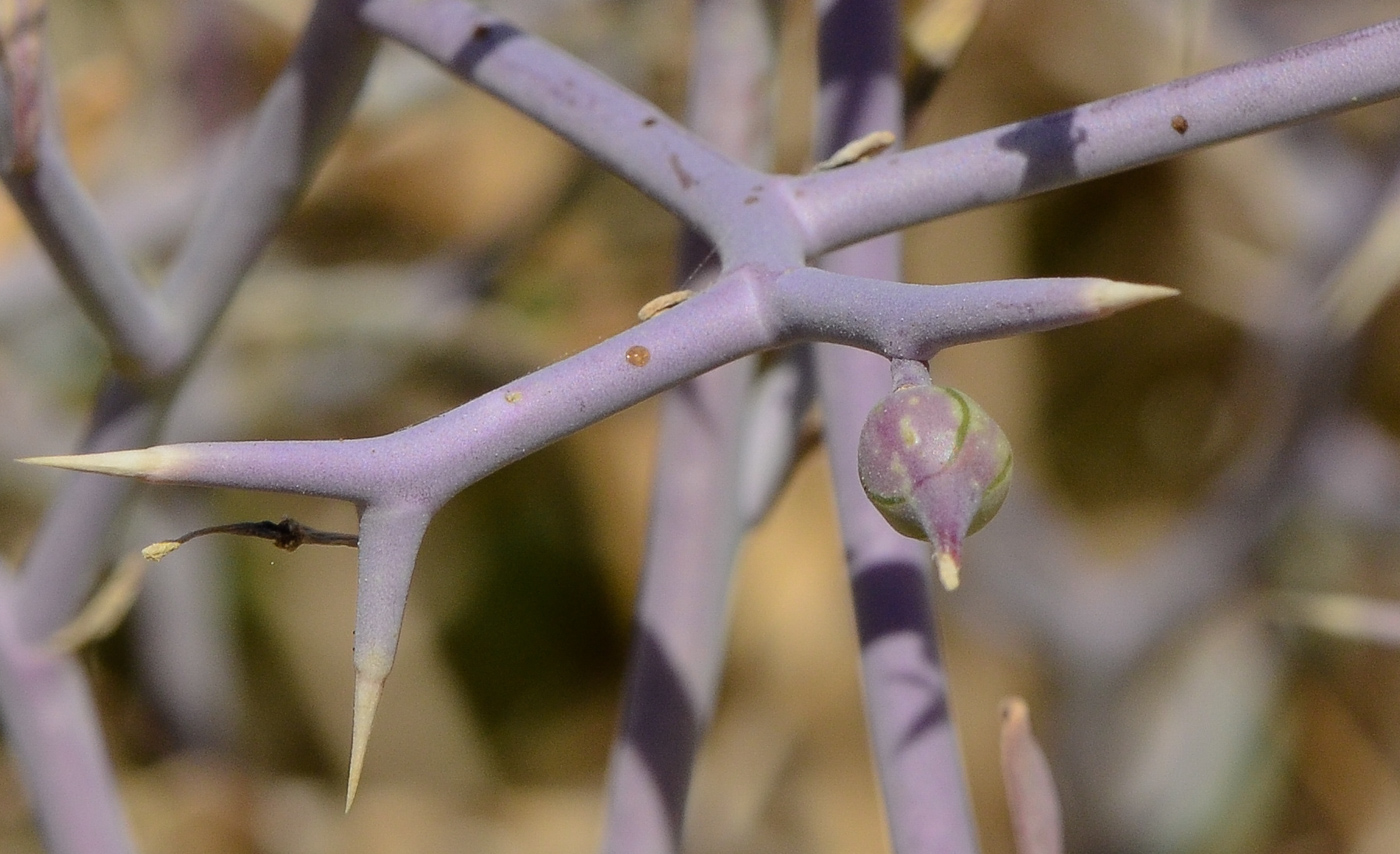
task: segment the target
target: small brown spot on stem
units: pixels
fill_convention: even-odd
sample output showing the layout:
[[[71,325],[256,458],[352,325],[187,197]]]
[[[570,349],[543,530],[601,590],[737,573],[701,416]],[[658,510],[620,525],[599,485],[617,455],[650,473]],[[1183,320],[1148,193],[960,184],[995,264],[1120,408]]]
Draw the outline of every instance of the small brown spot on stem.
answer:
[[[642,367],[648,364],[650,360],[650,352],[646,347],[635,345],[626,350],[625,357],[628,363],[636,367]]]
[[[750,195],[743,200],[743,204],[747,205],[751,205],[756,203],[759,201],[759,197],[755,195]]]
[[[686,170],[681,163],[679,157],[674,153],[669,156],[668,161],[683,190],[687,190],[694,186],[698,183],[697,179]]]
[[[490,33],[491,28],[489,24],[485,23],[478,23],[473,28],[470,35],[472,40],[481,40],[486,38]]]
[[[652,127],[656,125],[658,121],[656,117],[647,117],[641,123],[643,127]]]
[[[1189,128],[1188,120],[1183,116],[1178,114],[1173,116],[1171,120],[1171,127],[1179,134],[1184,135]]]

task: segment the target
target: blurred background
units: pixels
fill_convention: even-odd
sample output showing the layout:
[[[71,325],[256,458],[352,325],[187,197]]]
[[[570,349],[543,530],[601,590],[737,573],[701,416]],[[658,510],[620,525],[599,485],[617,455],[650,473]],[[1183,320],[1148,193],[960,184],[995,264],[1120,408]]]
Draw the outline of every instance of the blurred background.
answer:
[[[1089,852],[1388,852],[1400,850],[1400,609],[1400,455],[1400,303],[1386,297],[1400,276],[1400,105],[1384,104],[1033,199],[953,217],[907,233],[907,280],[934,284],[1035,275],[1094,275],[1177,286],[1185,296],[1079,328],[951,349],[933,369],[975,398],[1007,429],[1018,454],[1012,500],[971,544],[964,589],[936,597],[953,698],[985,852],[1011,852],[997,756],[998,703],[1010,693],[1026,696],[1065,801],[1071,850]],[[133,616],[113,637],[85,651],[132,822],[146,853],[592,852],[600,836],[602,789],[643,542],[657,407],[649,401],[472,486],[430,528],[354,811],[341,814],[350,725],[354,552],[325,546],[285,554],[260,541],[198,539],[154,568]],[[246,283],[170,420],[169,440],[356,437],[394,430],[444,410],[630,326],[644,301],[672,289],[675,225],[659,208],[537,126],[403,50],[383,50],[355,120],[304,203]],[[856,639],[825,463],[811,453],[741,557],[722,703],[701,759],[686,832],[692,852],[887,852],[860,705]],[[291,49],[310,3],[281,0],[70,0],[50,7],[50,44],[72,157],[115,231],[154,281],[183,234],[213,168]],[[1400,15],[1391,0],[991,0],[961,59],[911,121],[911,145],[932,142],[1179,77]],[[67,453],[79,437],[106,355],[6,202],[0,220],[0,456]],[[688,5],[682,0],[497,0],[497,10],[680,115],[686,80]],[[291,516],[314,527],[354,531],[352,507],[291,496],[147,488],[112,545],[115,555],[210,524]],[[786,173],[810,169],[814,11],[798,0],[774,6],[783,27],[775,162]],[[61,475],[0,465],[1,550],[16,564]],[[41,851],[12,764],[0,755],[0,850]]]

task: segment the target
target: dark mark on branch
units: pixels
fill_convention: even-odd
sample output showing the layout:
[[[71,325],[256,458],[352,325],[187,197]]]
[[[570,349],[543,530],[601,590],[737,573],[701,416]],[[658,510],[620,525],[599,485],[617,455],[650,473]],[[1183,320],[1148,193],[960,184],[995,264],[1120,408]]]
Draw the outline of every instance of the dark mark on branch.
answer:
[[[697,179],[684,169],[677,154],[672,153],[669,157],[668,161],[679,182],[682,189],[687,190],[694,186],[698,183]]]

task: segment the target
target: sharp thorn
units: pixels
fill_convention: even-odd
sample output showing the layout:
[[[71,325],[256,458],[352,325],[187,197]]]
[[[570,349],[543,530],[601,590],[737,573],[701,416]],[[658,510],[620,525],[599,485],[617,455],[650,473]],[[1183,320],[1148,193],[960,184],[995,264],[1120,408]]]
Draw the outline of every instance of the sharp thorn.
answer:
[[[376,678],[357,671],[354,695],[354,708],[352,728],[352,741],[345,811],[349,812],[358,788],[368,743],[383,685],[383,677]]]
[[[1179,295],[1179,291],[1170,287],[1129,283],[1104,279],[1092,280],[1086,291],[1086,298],[1093,308],[1105,314],[1119,311],[1149,302]]]
[[[170,448],[154,447],[143,449],[86,454],[33,457],[18,459],[21,463],[96,473],[132,477],[153,477],[167,471],[180,455]]]

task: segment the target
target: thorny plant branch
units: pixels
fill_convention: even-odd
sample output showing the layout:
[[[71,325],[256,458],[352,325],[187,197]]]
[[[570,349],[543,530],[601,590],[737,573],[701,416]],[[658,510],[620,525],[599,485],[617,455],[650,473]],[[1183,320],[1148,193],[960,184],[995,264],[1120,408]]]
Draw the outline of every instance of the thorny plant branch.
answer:
[[[926,360],[942,347],[1018,332],[1058,328],[1174,294],[1173,289],[1090,279],[1030,279],[931,287],[891,283],[808,268],[780,271],[742,266],[683,304],[596,345],[429,420],[388,435],[368,439],[189,443],[72,457],[31,458],[29,462],[170,483],[290,492],[338,498],[362,504],[410,504],[436,507],[478,479],[558,439],[689,378],[740,357],[798,341],[825,341],[858,347],[890,357]],[[871,307],[867,316],[841,316],[837,307]],[[866,301],[859,292],[876,288],[878,296]]]
[[[421,51],[561,133],[673,211],[715,245],[722,262],[722,276],[710,290],[602,344],[423,424],[377,439],[317,443],[213,443],[48,461],[70,467],[186,483],[252,487],[341,497],[361,506],[361,592],[357,618],[357,725],[351,766],[358,767],[378,693],[388,669],[417,545],[430,516],[447,497],[491,470],[644,397],[747,353],[803,339],[855,344],[889,357],[925,359],[952,343],[1076,322],[1165,293],[1095,280],[1030,281],[925,289],[804,269],[803,259],[925,219],[1106,174],[1221,140],[1386,97],[1400,90],[1399,25],[1394,22],[1267,58],[971,137],[796,179],[763,175],[721,156],[645,102],[553,48],[461,2],[386,0],[319,4],[291,71],[270,94],[247,155],[230,170],[168,278],[175,317],[191,319],[175,349],[186,357],[164,379],[182,376],[237,282],[284,214],[347,109],[373,45],[351,15]],[[96,564],[96,539],[126,493],[81,477],[47,520],[20,584],[26,607],[6,612],[36,625],[23,635],[32,643],[82,596]],[[87,450],[143,444],[155,432],[164,401],[142,382],[113,380],[99,409]],[[37,734],[26,766],[51,839],[62,833],[63,778],[46,790],[36,758],[61,749]],[[21,739],[29,738],[36,693],[5,691],[5,718]],[[73,744],[93,743],[86,694],[54,691],[81,731]],[[119,820],[102,848],[70,838],[71,851],[128,850]],[[95,774],[90,794],[111,805],[110,772]],[[0,644],[0,683],[17,679],[13,655]],[[106,330],[103,299],[82,299]],[[69,282],[78,292],[102,290],[89,281]],[[99,748],[87,764],[103,765]]]
[[[1107,98],[1064,111],[930,145],[843,169],[788,179],[785,184],[809,238],[808,255],[932,219],[1102,177],[1229,140],[1386,99],[1400,93],[1400,19],[1138,91]]]
[[[175,353],[161,383],[149,384],[116,371],[107,379],[84,448],[90,451],[150,442],[179,383],[206,342],[213,324],[278,223],[285,217],[347,115],[366,71],[375,45],[350,16],[342,0],[324,0],[316,6],[300,46],[262,104],[243,147],[216,175],[214,186],[167,276],[166,290],[182,321],[179,333],[166,336],[165,344]],[[20,588],[27,604],[25,622],[27,632],[37,639],[63,624],[75,612],[94,575],[95,559],[75,560],[73,532],[96,541],[105,527],[93,521],[110,518],[112,510],[87,516],[82,526],[62,512],[49,516],[27,557]],[[77,478],[65,493],[92,496],[107,488]],[[96,287],[85,278],[65,283],[78,292]],[[108,260],[110,268],[130,267],[119,255]],[[86,242],[87,234],[77,234],[74,242]],[[60,204],[41,196],[44,206]],[[103,503],[120,505],[120,496]]]
[[[21,152],[8,158],[3,177],[72,291],[109,342],[116,370],[104,381],[83,448],[90,451],[145,445],[153,441],[181,378],[194,361],[217,317],[279,221],[285,216],[341,124],[366,72],[374,43],[342,2],[324,0],[316,5],[299,47],[260,109],[242,155],[221,169],[223,176],[177,260],[166,287],[177,320],[167,329],[167,315],[137,281],[63,157],[41,53],[33,50],[23,73],[40,76],[41,106],[7,86],[2,92],[9,108],[0,114]],[[133,850],[86,685],[72,659],[46,648],[46,639],[75,614],[101,565],[102,539],[132,490],[105,478],[76,477],[67,483],[46,515],[16,580],[4,582],[0,597],[0,701],[9,738],[16,749],[47,846],[60,854],[92,854]],[[39,122],[38,149],[31,169],[24,154],[24,126]],[[7,43],[7,68],[19,59]]]
[[[361,509],[360,587],[355,639],[357,725],[352,746],[352,770],[360,769],[378,697],[392,662],[418,543],[432,515],[453,495],[482,477],[558,439],[671,386],[744,355],[805,339],[857,343],[880,353],[926,359],[942,345],[1028,329],[1044,329],[1088,319],[1174,293],[1171,289],[1083,279],[1027,280],[929,288],[876,282],[805,268],[781,272],[743,267],[689,300],[621,334],[428,421],[384,437],[337,441],[196,443],[74,457],[34,458],[33,462],[189,485],[238,487],[324,496],[355,502]],[[867,284],[887,289],[891,315],[868,318],[836,318],[833,307]],[[983,311],[966,302],[969,289],[982,294]],[[903,326],[916,317],[913,331]]]

